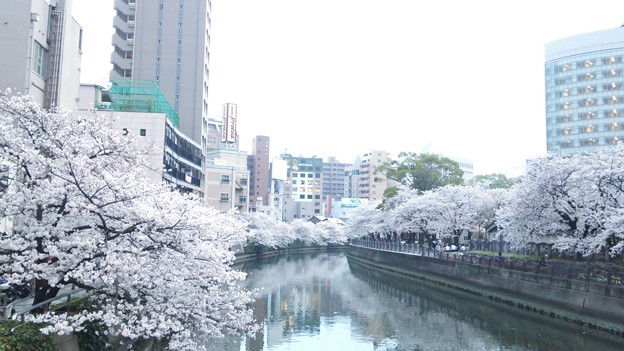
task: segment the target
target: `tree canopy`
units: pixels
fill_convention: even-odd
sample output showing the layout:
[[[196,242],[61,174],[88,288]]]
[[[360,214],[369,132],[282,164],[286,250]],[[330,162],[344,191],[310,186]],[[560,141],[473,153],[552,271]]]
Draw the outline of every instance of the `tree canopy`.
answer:
[[[411,189],[417,190],[422,193],[423,192],[447,185],[458,185],[463,183],[463,172],[460,167],[459,163],[446,157],[430,154],[417,154],[413,152],[400,152],[397,160],[390,160],[378,166],[374,173],[379,174],[383,174],[388,180],[392,180]]]
[[[493,174],[481,175],[475,175],[473,178],[466,182],[467,185],[471,185],[482,188],[489,189],[507,189],[511,187],[514,183],[514,181],[510,179],[505,175],[500,173],[491,173]]]
[[[193,345],[195,339],[219,337],[229,334],[250,333],[255,327],[250,307],[251,293],[243,289],[240,283],[245,276],[229,267],[235,257],[229,248],[246,240],[249,233],[233,213],[222,213],[201,205],[197,198],[179,193],[164,184],[149,183],[142,175],[144,150],[139,149],[132,138],[110,128],[109,122],[98,117],[84,119],[65,111],[44,111],[29,98],[22,96],[9,97],[3,93],[0,97],[0,159],[3,185],[0,189],[0,218],[6,222],[6,233],[0,237],[0,274],[14,281],[35,280],[35,304],[56,296],[63,286],[71,284],[85,289],[100,309],[73,314],[54,313],[42,308],[30,320],[48,323],[46,331],[65,332],[80,329],[86,321],[97,321],[128,339],[151,338],[167,338],[172,349],[201,349],[201,345]]]

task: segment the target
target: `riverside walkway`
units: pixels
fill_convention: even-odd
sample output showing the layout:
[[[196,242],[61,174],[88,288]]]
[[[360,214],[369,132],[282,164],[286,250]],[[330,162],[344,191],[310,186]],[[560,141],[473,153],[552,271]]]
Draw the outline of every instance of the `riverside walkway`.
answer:
[[[455,264],[491,274],[501,275],[501,269],[523,272],[527,272],[545,276],[582,281],[611,286],[624,287],[624,272],[617,270],[609,271],[588,262],[580,264],[572,262],[568,263],[559,263],[549,262],[545,264],[533,261],[516,258],[500,258],[489,256],[473,254],[468,251],[446,252],[433,249],[425,245],[413,244],[406,244],[398,242],[380,242],[369,240],[354,239],[350,241],[350,245],[374,250],[437,258],[451,264]]]

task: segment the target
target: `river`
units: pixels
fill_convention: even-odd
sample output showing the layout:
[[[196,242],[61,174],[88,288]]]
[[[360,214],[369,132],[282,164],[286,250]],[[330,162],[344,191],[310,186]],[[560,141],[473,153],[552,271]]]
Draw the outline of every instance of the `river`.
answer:
[[[624,338],[615,336],[591,333],[548,317],[478,300],[469,295],[397,279],[381,271],[372,271],[348,261],[344,252],[310,254],[293,254],[244,264],[240,268],[248,273],[247,283],[249,289],[257,289],[254,313],[257,320],[264,323],[256,337],[210,342],[210,350],[265,351],[338,351],[437,350],[442,351],[489,350],[530,351],[624,350]]]

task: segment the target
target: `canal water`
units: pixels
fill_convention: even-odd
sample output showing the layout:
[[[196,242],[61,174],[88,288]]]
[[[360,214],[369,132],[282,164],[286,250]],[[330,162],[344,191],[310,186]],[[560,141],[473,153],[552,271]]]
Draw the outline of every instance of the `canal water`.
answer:
[[[533,350],[563,351],[592,350],[624,350],[624,338],[592,333],[541,315],[482,301],[462,293],[442,290],[416,282],[407,282],[383,272],[369,269],[348,261],[344,252],[291,255],[248,263],[239,268],[248,273],[247,284],[250,289],[258,289],[254,309],[256,319],[264,324],[255,338],[243,338],[209,343],[209,350],[268,351],[324,351],[449,350],[505,350],[516,351]]]

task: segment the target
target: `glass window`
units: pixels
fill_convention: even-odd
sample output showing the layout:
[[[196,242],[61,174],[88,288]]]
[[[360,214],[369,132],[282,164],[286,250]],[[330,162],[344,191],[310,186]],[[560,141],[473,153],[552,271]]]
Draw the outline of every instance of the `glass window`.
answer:
[[[35,41],[35,45],[34,62],[33,71],[42,77],[46,77],[43,75],[46,73],[45,68],[46,51],[44,47],[42,45]]]
[[[230,176],[228,175],[221,175],[221,183],[226,184],[230,183]]]
[[[140,129],[140,136],[146,136],[146,129]]]
[[[229,194],[227,193],[221,193],[220,196],[220,200],[221,202],[225,202],[229,201]]]

